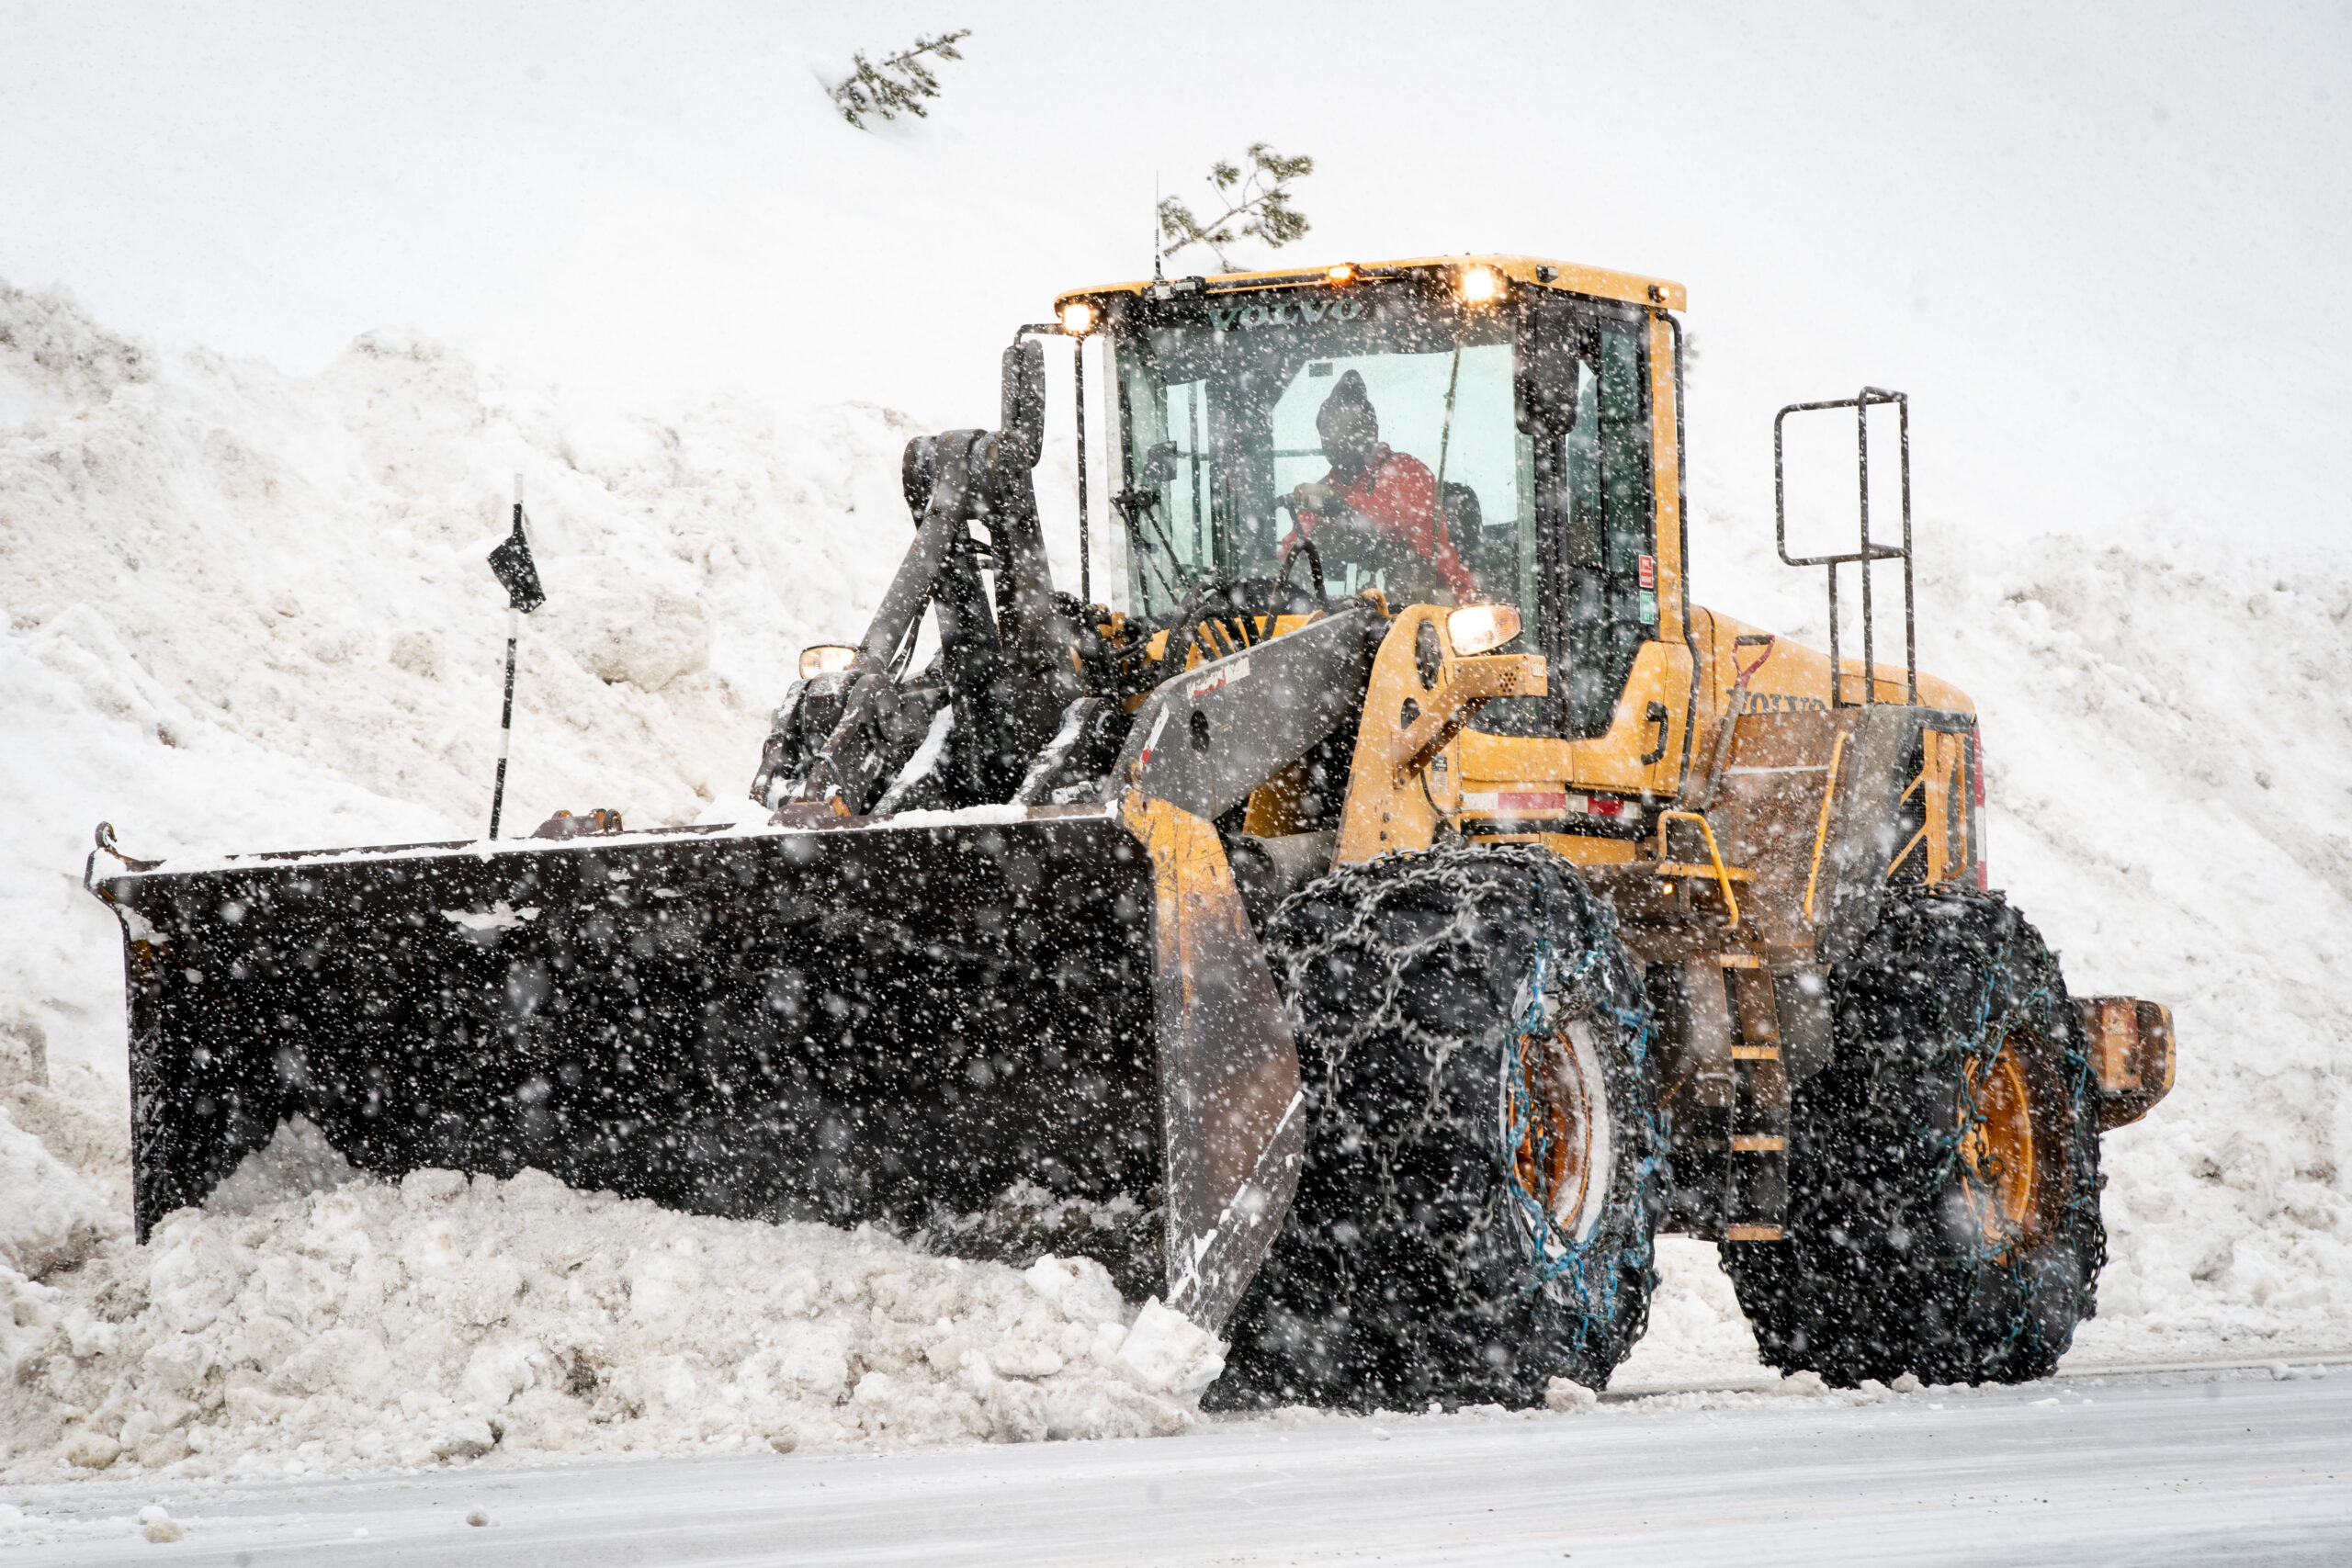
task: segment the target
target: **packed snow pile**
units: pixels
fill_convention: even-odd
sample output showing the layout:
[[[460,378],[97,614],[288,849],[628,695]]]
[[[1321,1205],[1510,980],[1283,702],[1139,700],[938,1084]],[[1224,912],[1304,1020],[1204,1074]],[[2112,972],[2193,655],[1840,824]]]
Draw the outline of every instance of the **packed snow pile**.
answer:
[[[70,299],[0,287],[0,582],[15,645],[90,711],[131,725],[160,752],[187,752],[195,771],[242,741],[342,776],[343,820],[311,815],[277,827],[279,838],[363,827],[353,789],[413,805],[383,826],[403,831],[428,812],[447,829],[482,816],[492,752],[505,616],[482,557],[508,525],[512,475],[528,474],[533,539],[550,598],[525,635],[513,786],[527,810],[595,801],[639,820],[684,820],[748,787],[741,737],[780,696],[805,629],[858,630],[880,588],[872,564],[896,558],[907,527],[896,465],[910,426],[880,409],[831,409],[792,422],[723,399],[666,418],[605,416],[506,392],[439,345],[388,333],[364,337],[315,380],[196,353],[170,365],[90,323]],[[141,833],[181,840],[215,831],[210,806],[171,820],[135,819]]]
[[[31,295],[0,283],[0,786],[13,812],[0,863],[0,1037],[38,1029],[61,1081],[88,1063],[121,1086],[120,971],[113,920],[77,885],[96,822],[115,820],[131,854],[397,842],[475,836],[482,830],[497,741],[506,614],[483,557],[509,525],[513,476],[528,475],[532,538],[550,602],[524,626],[506,819],[523,832],[558,809],[618,808],[632,827],[727,818],[743,811],[762,736],[803,640],[856,635],[907,536],[897,461],[910,427],[886,410],[831,407],[789,419],[724,399],[665,415],[621,417],[508,392],[436,345],[382,333],[364,338],[314,379],[199,352],[167,360],[98,326],[66,295]]]
[[[5,1111],[0,1111],[0,1272],[37,1277],[80,1261],[103,1239],[124,1229],[121,1213],[51,1151],[40,1138],[19,1128]],[[7,1333],[7,1325],[0,1322],[0,1334]]]
[[[179,1474],[282,1474],[384,1464],[413,1466],[491,1453],[543,1454],[1158,1435],[1183,1429],[1221,1364],[1215,1341],[1157,1303],[1130,1307],[1094,1261],[1045,1258],[1027,1269],[929,1256],[871,1232],[709,1220],[570,1189],[533,1170],[505,1181],[424,1169],[391,1186],[358,1176],[299,1120],[223,1183],[205,1207],[166,1219],[145,1247],[105,1244],[46,1285],[0,1269],[15,1317],[0,1313],[15,1383],[0,1415],[12,1480],[137,1465]]]
[[[2078,1357],[2166,1356],[2202,1344],[2250,1352],[2267,1337],[2325,1350],[2352,1347],[2352,698],[2341,673],[2352,653],[2352,559],[2328,553],[2287,562],[2245,558],[2215,546],[2090,547],[2052,538],[1995,572],[1939,574],[1937,660],[1984,692],[1997,815],[1991,849],[1996,877],[2058,949],[2075,993],[2154,996],[2174,1008],[2180,1045],[2177,1086],[2148,1119],[2102,1140],[2111,1261],[2100,1280],[2100,1317],[2077,1334]]]
[[[526,624],[508,817],[525,827],[560,807],[618,807],[633,826],[735,818],[797,648],[860,631],[909,536],[897,468],[909,422],[872,407],[779,414],[738,400],[618,414],[509,387],[434,344],[378,333],[311,378],[202,353],[168,356],[105,330],[65,296],[0,292],[0,784],[13,815],[0,845],[1,1331],[17,1380],[0,1396],[5,1473],[51,1473],[81,1460],[233,1469],[405,1461],[464,1452],[1153,1431],[1184,1420],[1201,1359],[1080,1264],[1039,1274],[926,1257],[883,1237],[689,1218],[566,1190],[548,1180],[357,1182],[292,1132],[229,1190],[130,1246],[119,931],[77,883],[96,820],[111,819],[131,854],[383,842],[478,834],[487,807],[506,617],[483,555],[507,527],[511,476],[523,471],[548,605]],[[1922,498],[1921,662],[1968,690],[1983,709],[1992,769],[1992,872],[2061,953],[2075,990],[2157,996],[2177,1010],[2180,1084],[2146,1122],[2105,1139],[2112,1258],[2081,1357],[2352,1347],[2352,963],[2336,934],[2352,927],[2352,562],[2319,553],[2281,569],[2211,547],[2049,539],[1996,552],[1935,523]],[[1771,563],[1769,513],[1702,491],[1692,530],[1698,600],[1808,642],[1822,637],[1818,579]],[[1640,1365],[1668,1378],[1754,1355],[1707,1247],[1676,1243]],[[1068,484],[1049,449],[1040,499]]]

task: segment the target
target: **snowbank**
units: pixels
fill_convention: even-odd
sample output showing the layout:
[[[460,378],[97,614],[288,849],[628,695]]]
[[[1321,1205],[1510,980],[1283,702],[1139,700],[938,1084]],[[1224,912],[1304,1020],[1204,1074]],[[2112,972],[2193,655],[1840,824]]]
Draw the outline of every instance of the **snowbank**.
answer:
[[[2329,1350],[2352,1345],[2352,698],[2341,673],[2352,657],[2352,565],[2341,554],[2276,562],[2209,547],[2158,543],[2099,548],[2049,539],[1997,574],[1942,577],[1943,616],[1974,626],[1964,654],[1989,693],[1996,873],[2059,949],[2076,993],[2134,992],[2172,1005],[2182,1044],[2178,1085],[2147,1122],[2107,1137],[2105,1212],[2113,1258],[2100,1283],[2101,1317],[2077,1338],[2086,1357],[2162,1354],[2183,1338],[2238,1345],[2270,1337]]]
[[[95,820],[112,818],[131,853],[392,842],[478,831],[495,739],[503,604],[482,561],[523,470],[550,605],[526,626],[510,817],[610,805],[639,825],[734,818],[797,648],[860,628],[907,536],[896,468],[908,422],[863,406],[779,416],[735,400],[621,415],[498,385],[435,344],[376,333],[312,379],[199,353],[168,360],[94,323],[67,298],[0,288],[0,788],[13,812],[0,846],[0,1110],[77,1174],[119,1224],[128,1198],[119,932],[76,883]],[[1179,1368],[1207,1364],[1158,1319],[1105,1356],[1135,1309],[983,1266],[919,1257],[882,1238],[688,1219],[520,1179],[439,1191],[341,1182],[317,1150],[313,1191],[241,1187],[171,1221],[142,1251],[85,1222],[1,1280],[0,1324],[20,1378],[0,1400],[9,1473],[54,1473],[69,1451],[202,1467],[396,1461],[494,1439],[500,1450],[975,1437],[1162,1429],[1192,1407]],[[2286,570],[2220,548],[2149,541],[2092,548],[2061,536],[1987,559],[1923,517],[1922,662],[1969,689],[1984,710],[1993,773],[1992,868],[2063,953],[2074,987],[2171,1000],[2184,1047],[2179,1089],[2145,1122],[2107,1139],[2112,1260],[2078,1354],[2092,1357],[2352,1346],[2352,994],[2340,932],[2351,928],[2352,562],[2313,554]],[[1809,641],[1822,636],[1817,581],[1770,564],[1769,515],[1707,508],[1692,525],[1700,600]],[[1752,1343],[1705,1246],[1676,1243],[1639,1369],[1665,1378],[1752,1359]],[[0,1196],[70,1191],[32,1156]]]
[[[509,393],[436,345],[384,333],[364,338],[316,379],[197,353],[169,362],[92,323],[69,298],[0,286],[0,784],[17,818],[0,848],[0,991],[45,1028],[55,1057],[119,1066],[119,973],[104,913],[74,885],[97,819],[117,819],[131,853],[395,842],[480,832],[495,752],[505,614],[482,555],[506,529],[513,475],[528,475],[533,536],[550,604],[525,624],[507,816],[527,826],[560,808],[617,807],[633,826],[728,818],[742,808],[762,736],[804,639],[861,628],[908,528],[896,468],[909,426],[886,410],[831,407],[789,419],[724,400],[660,416],[619,416]]]
[[[122,1217],[95,1189],[51,1152],[40,1138],[19,1128],[5,1111],[0,1109],[0,1269],[35,1277],[82,1259],[104,1238],[123,1229]]]
[[[244,1163],[205,1206],[168,1217],[145,1247],[105,1244],[48,1286],[0,1270],[16,1309],[13,1395],[0,1409],[6,1472],[14,1482],[136,1465],[177,1475],[273,1475],[514,1455],[1160,1435],[1183,1429],[1221,1364],[1215,1343],[1158,1303],[1128,1307],[1099,1263],[1047,1258],[1027,1269],[927,1256],[872,1232],[714,1221],[571,1190],[533,1170],[505,1181],[425,1169],[392,1186],[355,1175],[306,1122],[296,1122]],[[0,1122],[0,1168],[14,1176],[7,1127]]]

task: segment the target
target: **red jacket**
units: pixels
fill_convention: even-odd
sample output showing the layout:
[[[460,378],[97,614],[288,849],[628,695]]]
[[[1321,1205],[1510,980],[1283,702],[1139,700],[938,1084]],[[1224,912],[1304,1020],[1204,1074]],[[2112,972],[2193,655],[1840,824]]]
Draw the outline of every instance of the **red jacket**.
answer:
[[[1467,603],[1478,596],[1476,581],[1457,556],[1450,538],[1438,536],[1435,477],[1426,465],[1408,454],[1396,453],[1384,443],[1350,485],[1342,485],[1334,470],[1321,481],[1341,491],[1340,500],[1389,539],[1406,546],[1430,562],[1458,600]],[[1310,536],[1318,515],[1304,512],[1299,518],[1300,530]]]

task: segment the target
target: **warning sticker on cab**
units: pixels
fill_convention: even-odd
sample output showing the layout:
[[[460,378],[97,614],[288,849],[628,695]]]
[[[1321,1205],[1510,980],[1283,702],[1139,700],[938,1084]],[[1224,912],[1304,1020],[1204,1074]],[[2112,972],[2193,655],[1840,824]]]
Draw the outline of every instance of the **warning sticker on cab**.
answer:
[[[1250,660],[1246,656],[1238,659],[1188,686],[1188,698],[1195,700],[1247,678],[1250,673]]]

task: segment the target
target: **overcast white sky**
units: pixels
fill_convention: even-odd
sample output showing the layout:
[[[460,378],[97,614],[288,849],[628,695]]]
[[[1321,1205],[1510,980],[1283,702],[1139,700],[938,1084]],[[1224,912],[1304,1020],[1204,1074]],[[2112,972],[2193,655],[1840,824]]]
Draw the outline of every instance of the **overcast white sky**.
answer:
[[[886,401],[943,424],[990,416],[997,347],[1060,288],[1142,272],[1154,172],[1176,193],[1254,139],[1318,158],[1299,198],[1315,230],[1285,260],[1516,249],[1677,277],[1690,286],[1691,458],[1702,509],[1769,520],[1771,410],[1873,381],[1914,395],[1921,511],[1975,531],[2168,529],[2273,543],[2342,538],[2352,415],[2352,10],[2341,5],[2033,6],[1355,5],[1341,8],[949,4],[861,6],[0,6],[0,276],[25,288],[62,282],[121,330],[314,368],[364,329],[407,325],[503,364],[514,376],[649,404],[733,386],[791,406],[831,396]],[[861,134],[832,116],[817,74],[949,25],[975,29],[931,119]]]

